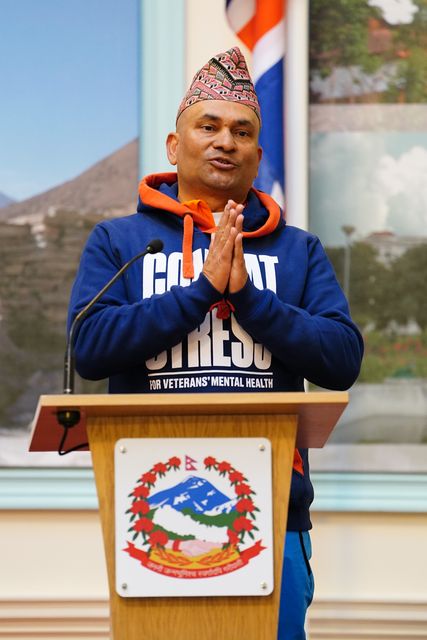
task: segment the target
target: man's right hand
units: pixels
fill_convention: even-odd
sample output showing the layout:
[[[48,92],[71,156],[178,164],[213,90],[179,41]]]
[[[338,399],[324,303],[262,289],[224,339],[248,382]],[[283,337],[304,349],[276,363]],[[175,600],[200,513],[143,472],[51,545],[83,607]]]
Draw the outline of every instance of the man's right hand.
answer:
[[[242,212],[244,208],[241,204],[237,205],[234,201],[230,200],[225,207],[216,232],[212,236],[208,255],[203,268],[203,273],[208,279],[214,288],[222,294],[227,287],[229,280],[233,256],[235,241],[238,232],[236,228],[236,222],[237,218]]]

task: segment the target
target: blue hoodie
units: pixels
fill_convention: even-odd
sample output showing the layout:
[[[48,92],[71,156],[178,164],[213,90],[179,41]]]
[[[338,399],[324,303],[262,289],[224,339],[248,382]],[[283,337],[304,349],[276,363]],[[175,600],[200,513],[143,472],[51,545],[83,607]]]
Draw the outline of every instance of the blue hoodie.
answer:
[[[196,225],[191,238],[194,278],[185,278],[183,274],[183,254],[184,218],[190,211],[177,200],[176,174],[150,176],[140,183],[138,213],[126,217],[104,221],[97,225],[88,239],[72,291],[69,314],[69,326],[75,316],[120,268],[124,263],[143,250],[152,239],[159,238],[164,242],[163,251],[134,263],[93,308],[76,331],[75,346],[76,368],[82,377],[95,380],[109,377],[109,390],[113,393],[303,391],[304,378],[324,388],[342,390],[349,388],[357,378],[363,353],[363,340],[350,317],[347,303],[320,241],[311,234],[286,224],[275,202],[265,194],[251,189],[244,211],[244,250],[249,279],[241,291],[227,296],[229,314],[221,314],[215,305],[223,298],[202,273],[212,230],[191,213]],[[311,528],[309,509],[313,496],[306,450],[300,450],[299,464],[294,466],[287,530],[307,530]]]

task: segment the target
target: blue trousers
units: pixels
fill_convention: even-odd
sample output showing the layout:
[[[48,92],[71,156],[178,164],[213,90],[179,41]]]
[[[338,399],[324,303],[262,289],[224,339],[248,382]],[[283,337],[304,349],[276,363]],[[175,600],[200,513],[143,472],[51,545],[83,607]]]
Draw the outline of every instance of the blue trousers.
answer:
[[[309,532],[287,532],[286,537],[281,589],[278,634],[278,640],[306,640],[304,625],[307,610],[313,599],[314,587],[314,579],[309,562],[311,555],[311,544]]]

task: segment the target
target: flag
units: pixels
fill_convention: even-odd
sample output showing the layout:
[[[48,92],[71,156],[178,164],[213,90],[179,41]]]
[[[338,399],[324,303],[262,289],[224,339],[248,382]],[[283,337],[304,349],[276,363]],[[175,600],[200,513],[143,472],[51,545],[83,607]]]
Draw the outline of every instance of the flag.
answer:
[[[284,202],[285,178],[284,147],[284,76],[285,30],[284,21],[286,0],[226,0],[226,13],[229,24],[238,37],[251,50],[253,57],[253,79],[261,108],[262,124],[260,143],[263,149],[263,155],[255,187],[272,195],[282,207]]]

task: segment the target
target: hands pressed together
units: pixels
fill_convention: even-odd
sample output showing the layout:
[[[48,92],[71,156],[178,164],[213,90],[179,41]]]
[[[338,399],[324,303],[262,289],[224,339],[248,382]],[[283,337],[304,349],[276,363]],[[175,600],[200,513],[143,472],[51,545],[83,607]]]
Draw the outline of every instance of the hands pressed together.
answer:
[[[215,289],[222,293],[228,288],[229,293],[236,293],[245,285],[248,275],[245,264],[242,241],[243,210],[244,206],[230,199],[225,207],[216,232],[212,234],[208,257],[204,265],[203,272]]]

